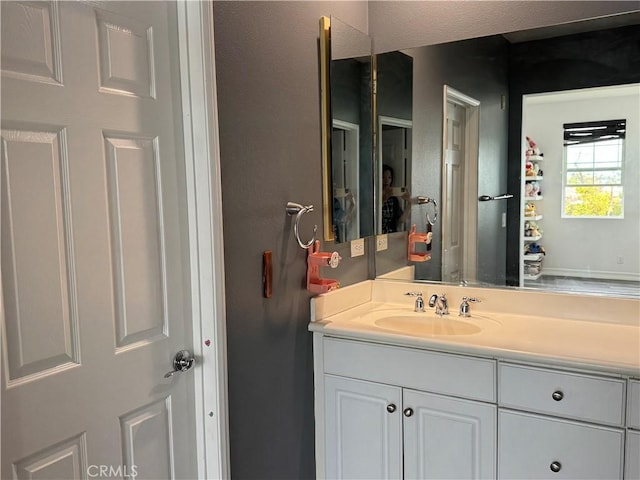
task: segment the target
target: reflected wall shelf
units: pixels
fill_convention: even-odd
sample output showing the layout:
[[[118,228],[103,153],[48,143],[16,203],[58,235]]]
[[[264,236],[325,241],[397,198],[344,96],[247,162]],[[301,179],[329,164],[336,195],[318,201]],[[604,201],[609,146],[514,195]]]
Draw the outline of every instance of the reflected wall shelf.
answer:
[[[531,137],[526,137],[526,143],[522,158],[521,194],[520,217],[521,218],[519,247],[520,251],[520,286],[524,286],[524,280],[530,281],[539,279],[543,274],[543,268],[544,248],[540,245],[535,245],[543,236],[538,228],[542,226],[538,222],[543,221],[544,201],[541,188],[544,178],[544,174],[538,163],[544,161],[544,157]],[[529,237],[525,234],[535,232],[541,234]],[[538,253],[529,253],[529,250],[534,251]],[[525,215],[529,212],[533,215]]]

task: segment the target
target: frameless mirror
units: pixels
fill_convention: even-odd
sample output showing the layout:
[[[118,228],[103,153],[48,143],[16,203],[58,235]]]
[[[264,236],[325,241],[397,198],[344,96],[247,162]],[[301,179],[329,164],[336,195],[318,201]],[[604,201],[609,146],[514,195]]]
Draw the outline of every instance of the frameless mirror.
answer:
[[[593,21],[407,49],[395,53],[412,58],[412,107],[410,160],[405,170],[411,172],[406,187],[414,195],[431,195],[441,203],[441,218],[434,224],[431,261],[414,263],[406,260],[407,234],[389,238],[388,249],[376,252],[376,275],[381,276],[404,269],[416,280],[476,284],[485,286],[518,287],[608,295],[640,296],[640,84],[640,30],[637,12],[597,21]],[[624,154],[620,163],[583,154],[580,160],[567,160],[563,125],[585,122],[604,122],[625,119],[627,132],[617,152]],[[588,190],[598,184],[603,202],[612,187],[623,192],[622,212],[613,217],[594,214],[567,216],[564,203],[576,201],[576,176],[570,173],[577,168],[583,169],[579,187]],[[413,205],[407,224],[414,223],[420,231],[427,227],[423,207]],[[405,93],[378,90],[379,106]],[[376,204],[378,220],[384,211]],[[604,151],[595,141],[590,148]],[[375,167],[380,168],[385,158],[378,159]],[[382,112],[378,112],[378,122],[384,121]],[[598,174],[604,168],[608,175]]]
[[[321,22],[321,68],[323,167],[323,207],[324,239],[340,243],[372,235],[373,231],[372,140],[372,52],[371,39],[365,34],[334,17],[322,17]]]

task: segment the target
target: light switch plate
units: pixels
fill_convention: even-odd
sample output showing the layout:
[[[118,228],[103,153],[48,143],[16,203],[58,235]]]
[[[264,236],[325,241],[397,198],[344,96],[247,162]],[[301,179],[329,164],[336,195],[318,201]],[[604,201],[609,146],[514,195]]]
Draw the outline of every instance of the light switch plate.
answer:
[[[386,234],[381,234],[376,237],[376,251],[382,251],[387,249],[388,247],[388,235]]]
[[[362,238],[351,241],[351,257],[361,256],[365,254],[364,238]]]

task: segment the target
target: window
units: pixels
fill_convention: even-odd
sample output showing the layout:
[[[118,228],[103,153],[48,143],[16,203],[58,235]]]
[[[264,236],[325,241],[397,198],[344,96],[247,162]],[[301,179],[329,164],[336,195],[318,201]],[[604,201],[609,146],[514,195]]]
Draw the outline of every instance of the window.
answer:
[[[567,218],[623,218],[623,182],[624,142],[626,130],[626,120],[612,120],[564,124],[564,149],[563,196],[562,217]]]

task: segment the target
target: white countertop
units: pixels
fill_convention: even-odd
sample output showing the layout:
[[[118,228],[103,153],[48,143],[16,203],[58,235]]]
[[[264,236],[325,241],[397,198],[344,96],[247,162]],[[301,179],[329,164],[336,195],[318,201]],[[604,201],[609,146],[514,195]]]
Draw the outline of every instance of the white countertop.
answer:
[[[454,301],[457,286],[448,290],[450,314],[439,318],[427,305],[425,313],[413,313],[413,298],[394,295],[374,293],[367,295],[367,290],[360,287],[352,290],[352,295],[328,296],[315,302],[312,313],[315,317],[308,328],[312,331],[339,337],[496,358],[601,371],[640,377],[640,318],[633,318],[640,304],[627,303],[619,304],[626,317],[620,321],[597,321],[583,313],[585,320],[548,315],[526,314],[516,311],[491,311],[492,298],[480,304],[471,304],[471,318],[458,317],[458,301]],[[412,331],[408,333],[380,325],[384,319],[400,315],[419,326],[421,320],[436,326],[439,333]],[[447,322],[465,321],[467,326],[478,327],[473,333],[448,335],[440,332],[455,331]],[[382,297],[399,297],[402,302],[377,301]],[[472,295],[484,294],[490,297],[495,293],[476,289]],[[607,307],[615,318],[616,303],[608,303]],[[345,299],[354,299],[351,307]],[[563,311],[556,306],[558,313],[564,317]],[[397,288],[406,290],[407,284]],[[556,302],[564,299],[550,299]],[[539,301],[542,297],[532,297]],[[567,302],[575,301],[570,297]]]

